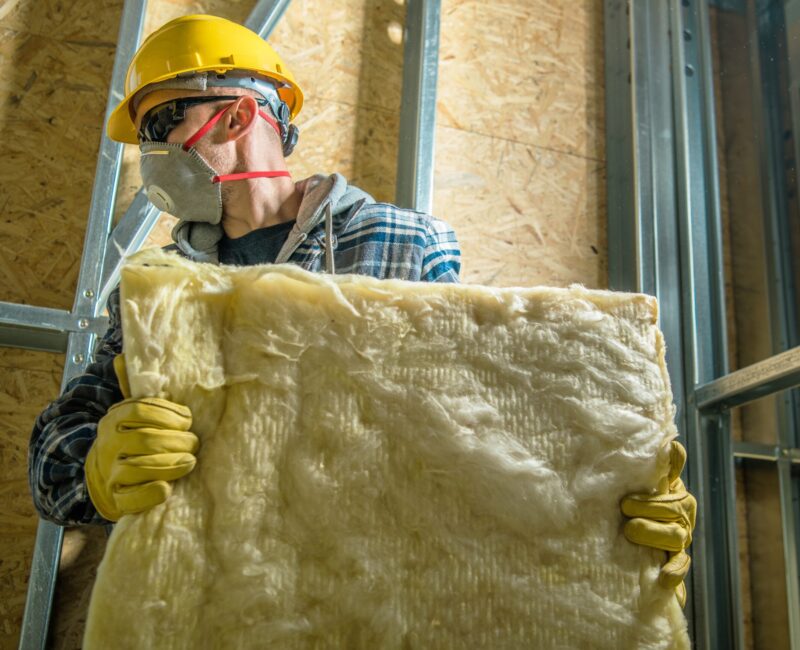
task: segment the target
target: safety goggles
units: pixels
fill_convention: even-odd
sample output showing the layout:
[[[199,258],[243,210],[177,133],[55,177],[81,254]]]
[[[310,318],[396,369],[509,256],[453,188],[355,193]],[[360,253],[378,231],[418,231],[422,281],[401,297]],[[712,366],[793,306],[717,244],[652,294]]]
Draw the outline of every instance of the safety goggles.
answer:
[[[243,95],[226,96],[221,94],[213,96],[201,96],[176,99],[153,107],[145,114],[138,131],[138,138],[140,143],[149,142],[166,142],[169,133],[179,125],[185,118],[187,109],[200,104],[224,101],[235,101]],[[267,105],[267,101],[261,98],[255,98],[260,108]]]

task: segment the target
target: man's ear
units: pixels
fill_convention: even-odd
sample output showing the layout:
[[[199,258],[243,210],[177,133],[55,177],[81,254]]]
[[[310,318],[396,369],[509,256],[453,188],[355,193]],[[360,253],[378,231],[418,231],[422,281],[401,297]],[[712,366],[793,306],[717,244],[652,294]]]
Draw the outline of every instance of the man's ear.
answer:
[[[243,95],[230,107],[226,113],[226,141],[234,140],[248,134],[254,127],[257,122],[259,109],[258,104],[254,97],[247,95]]]

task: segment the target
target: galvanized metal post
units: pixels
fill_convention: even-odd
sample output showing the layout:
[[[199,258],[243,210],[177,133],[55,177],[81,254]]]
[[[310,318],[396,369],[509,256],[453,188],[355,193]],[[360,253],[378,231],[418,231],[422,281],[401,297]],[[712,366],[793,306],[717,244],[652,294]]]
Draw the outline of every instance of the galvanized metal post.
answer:
[[[100,290],[98,300],[100,304],[105,305],[110,294],[119,282],[121,268],[125,257],[139,250],[157,223],[161,213],[154,205],[150,203],[144,191],[140,188],[135,195],[129,207],[114,229],[109,240],[100,283]]]
[[[635,179],[641,178],[634,163],[635,136],[633,110],[635,95],[633,88],[634,51],[638,51],[637,44],[632,42],[632,26],[628,0],[605,0],[604,8],[606,135],[607,168],[608,238],[608,268],[610,288],[622,291],[637,291],[641,284],[639,231],[634,205]]]
[[[436,94],[438,67],[440,0],[409,0],[406,9],[404,62],[396,189],[396,205],[428,213],[432,211],[433,189]]]
[[[678,207],[681,241],[681,273],[684,344],[684,373],[689,405],[686,422],[690,453],[690,485],[698,498],[700,515],[694,546],[696,641],[707,647],[740,648],[743,641],[735,502],[735,472],[730,437],[730,418],[727,412],[705,415],[696,410],[694,388],[727,373],[727,344],[719,189],[716,154],[716,128],[707,8],[706,0],[671,0],[671,26],[677,169]]]
[[[727,414],[701,417],[694,404],[694,387],[724,374],[726,348],[714,124],[705,0],[606,0],[606,95],[609,216],[609,264],[611,288],[647,292],[657,296],[668,352],[668,366],[678,409],[677,424],[689,448],[688,483],[701,505],[692,551],[694,566],[689,585],[693,637],[699,648],[736,647],[738,608],[729,599],[739,596],[733,494],[733,458],[729,447]]]
[[[259,0],[251,11],[244,24],[246,27],[259,34],[262,39],[267,39],[275,28],[290,4],[291,0]]]

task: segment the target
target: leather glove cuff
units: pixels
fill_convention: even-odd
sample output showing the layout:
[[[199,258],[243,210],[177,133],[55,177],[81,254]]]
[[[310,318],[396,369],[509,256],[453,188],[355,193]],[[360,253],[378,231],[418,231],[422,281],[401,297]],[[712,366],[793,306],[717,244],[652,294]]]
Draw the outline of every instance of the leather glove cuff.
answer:
[[[87,456],[86,463],[84,467],[84,476],[85,482],[90,499],[95,508],[100,515],[107,520],[116,522],[120,518],[120,514],[117,509],[112,495],[106,493],[102,486],[107,484],[97,466],[95,442],[92,446]]]

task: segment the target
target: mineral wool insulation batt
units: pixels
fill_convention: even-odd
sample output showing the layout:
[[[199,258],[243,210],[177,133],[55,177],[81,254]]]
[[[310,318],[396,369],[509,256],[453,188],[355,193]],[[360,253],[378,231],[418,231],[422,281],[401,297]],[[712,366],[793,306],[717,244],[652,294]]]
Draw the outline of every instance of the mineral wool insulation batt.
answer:
[[[157,250],[133,256],[123,270],[121,287],[124,346],[133,397],[160,396],[189,406],[201,444],[195,471],[177,482],[169,501],[144,514],[124,516],[113,530],[92,594],[85,639],[86,649],[411,649],[688,648],[686,621],[674,595],[656,582],[663,554],[625,541],[619,504],[625,493],[654,490],[669,468],[665,444],[676,435],[662,336],[656,327],[657,303],[649,296],[582,289],[510,288],[381,281],[363,277],[312,274],[292,266],[229,267],[192,263]]]

